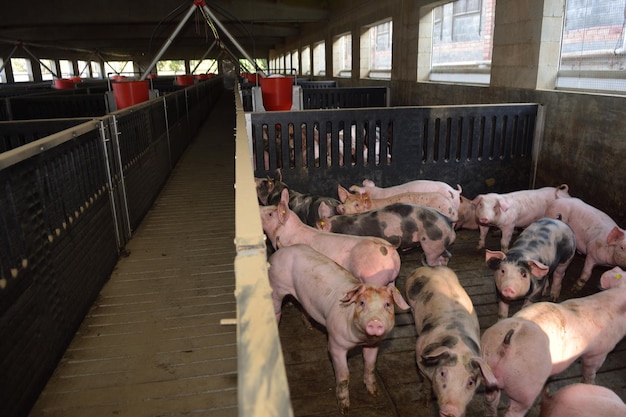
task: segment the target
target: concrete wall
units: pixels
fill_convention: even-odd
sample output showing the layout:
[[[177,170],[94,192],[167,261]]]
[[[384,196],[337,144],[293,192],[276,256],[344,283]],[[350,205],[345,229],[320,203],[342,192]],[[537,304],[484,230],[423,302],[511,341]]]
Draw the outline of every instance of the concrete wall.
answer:
[[[564,0],[498,0],[496,7],[491,85],[486,87],[418,82],[418,68],[428,56],[418,55],[419,19],[429,8],[442,2],[389,0],[367,1],[347,0],[335,9],[331,21],[324,28],[306,27],[302,37],[290,41],[285,50],[292,50],[326,38],[327,56],[332,56],[330,49],[333,36],[351,29],[354,34],[360,33],[361,27],[387,17],[393,17],[393,68],[391,81],[360,79],[354,69],[351,79],[337,79],[340,86],[379,85],[387,83],[390,87],[392,105],[422,105],[521,102],[538,102],[545,106],[545,132],[538,169],[537,187],[567,183],[571,194],[601,209],[614,218],[621,227],[626,227],[626,180],[621,173],[621,162],[626,156],[626,142],[621,137],[626,130],[626,97],[558,91],[553,90],[558,64],[559,46]],[[353,37],[353,54],[357,63],[359,50],[358,39]]]

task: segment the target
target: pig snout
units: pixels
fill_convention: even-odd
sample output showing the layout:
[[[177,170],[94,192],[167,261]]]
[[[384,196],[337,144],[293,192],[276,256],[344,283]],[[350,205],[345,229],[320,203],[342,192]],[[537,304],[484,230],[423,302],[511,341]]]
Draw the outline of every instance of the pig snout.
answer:
[[[337,206],[336,209],[337,214],[341,215],[345,214],[345,206],[342,204],[341,204]]]
[[[366,326],[366,333],[371,336],[381,336],[385,333],[386,329],[385,324],[381,321],[377,319],[373,319],[368,322]]]
[[[516,293],[515,289],[510,286],[505,286],[500,291],[503,297],[507,299],[511,299],[516,297]]]
[[[443,407],[441,407],[439,413],[439,417],[462,417],[465,415],[456,407],[451,405],[447,405]]]
[[[490,223],[488,218],[486,217],[479,217],[478,219],[478,223],[482,225],[488,225]]]

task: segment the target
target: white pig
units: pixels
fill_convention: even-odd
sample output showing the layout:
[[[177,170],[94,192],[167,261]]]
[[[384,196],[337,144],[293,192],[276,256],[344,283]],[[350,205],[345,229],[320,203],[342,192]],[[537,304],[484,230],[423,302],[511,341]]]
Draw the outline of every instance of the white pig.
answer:
[[[376,384],[375,367],[379,344],[395,326],[394,301],[401,309],[406,310],[410,308],[394,286],[380,286],[372,284],[364,284],[335,262],[306,245],[295,245],[279,249],[270,257],[269,280],[273,291],[272,298],[277,320],[280,324],[282,299],[289,294],[294,296],[310,317],[327,328],[328,336],[328,347],[336,378],[336,394],[341,414],[346,413],[350,408],[349,389],[349,370],[347,362],[347,352],[357,346],[363,346],[364,374],[364,382],[369,393],[376,396],[378,392]]]
[[[449,267],[438,267],[422,267],[415,269],[407,279],[406,290],[408,301],[411,306],[418,335],[416,345],[416,359],[419,370],[430,382],[438,402],[440,417],[461,417],[465,415],[466,406],[472,399],[482,379],[486,385],[494,386],[498,383],[480,355],[480,331],[477,315],[469,297],[459,282],[455,273]]]
[[[347,190],[339,185],[338,188],[338,194],[341,204],[337,206],[336,211],[339,214],[353,214],[360,213],[397,203],[401,203],[424,206],[433,208],[449,218],[454,222],[458,219],[459,213],[451,197],[446,196],[436,192],[410,192],[398,194],[384,198],[372,198],[367,191],[360,193],[351,193]]]
[[[281,199],[277,206],[260,206],[260,210],[262,226],[275,249],[296,244],[306,244],[338,263],[364,282],[386,285],[394,282],[400,270],[400,257],[396,247],[384,239],[370,236],[355,236],[339,234],[318,230],[303,223],[288,207],[289,195],[288,190],[284,189],[281,194]]]
[[[583,269],[580,276],[574,285],[573,291],[578,291],[583,288],[590,277],[593,269],[596,265],[611,266],[620,266],[626,269],[626,237],[624,229],[619,228],[615,222],[607,214],[577,198],[555,200],[546,211],[546,217],[557,218],[568,224],[575,233],[578,251],[586,255]]]
[[[453,188],[445,182],[428,180],[416,180],[393,186],[383,188],[377,187],[372,180],[367,179],[362,182],[362,186],[353,185],[348,190],[360,193],[367,192],[371,198],[386,198],[395,195],[408,192],[437,192],[452,199],[457,212],[458,212],[460,204],[460,197],[462,190],[460,185],[457,185],[457,189]]]
[[[477,195],[472,202],[476,207],[476,212],[480,233],[480,239],[477,249],[485,248],[485,240],[491,225],[500,229],[502,233],[501,240],[501,250],[507,252],[515,227],[526,227],[535,221],[544,216],[548,205],[557,198],[569,197],[567,184],[563,184],[558,187],[545,187],[534,190],[522,190],[504,194],[492,193]]]
[[[623,269],[618,266],[604,272],[601,276],[600,281],[600,285],[601,289],[607,289],[617,287],[626,287],[626,273]]]
[[[597,370],[602,366],[607,355],[626,334],[626,288],[613,288],[585,297],[567,300],[561,303],[542,302],[531,305],[521,310],[513,316],[499,321],[484,332],[481,341],[482,356],[492,369],[498,383],[496,389],[486,389],[487,416],[496,416],[501,390],[511,399],[505,417],[522,417],[528,412],[549,377],[563,372],[580,357],[582,364],[583,382],[593,384]]]
[[[589,417],[593,416],[604,417],[622,417],[626,416],[626,405],[616,393],[607,388],[601,386],[579,383],[575,383],[562,388],[552,396],[545,390],[542,399],[541,406],[540,417]]]

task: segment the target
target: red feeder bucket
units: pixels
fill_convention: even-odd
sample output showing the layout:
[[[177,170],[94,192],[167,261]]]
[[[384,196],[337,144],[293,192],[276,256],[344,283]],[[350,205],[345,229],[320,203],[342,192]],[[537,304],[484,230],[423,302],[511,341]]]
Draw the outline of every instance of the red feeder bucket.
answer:
[[[290,110],[292,106],[293,96],[292,88],[293,84],[293,77],[259,77],[263,101],[263,105],[266,110],[271,111]]]
[[[76,77],[71,77],[70,80],[74,83],[78,83],[82,82],[82,78],[79,76],[74,76]]]
[[[149,82],[145,80],[143,81],[124,81],[112,83],[113,91],[117,107],[118,110],[149,100]]]
[[[54,88],[57,89],[70,89],[74,88],[74,81],[71,79],[54,79]]]
[[[244,73],[246,74],[243,74],[245,78],[246,78],[249,83],[255,84],[256,82],[256,74]]]
[[[157,78],[157,74],[153,73],[151,73],[147,75],[147,79],[155,79]]]
[[[209,74],[201,73],[203,74],[197,74],[196,77],[199,80],[205,80],[210,78]]]
[[[115,81],[121,81],[127,78],[123,75],[112,75],[110,78]]]
[[[176,77],[177,83],[177,85],[182,86],[194,85],[195,80],[193,75],[180,75]]]

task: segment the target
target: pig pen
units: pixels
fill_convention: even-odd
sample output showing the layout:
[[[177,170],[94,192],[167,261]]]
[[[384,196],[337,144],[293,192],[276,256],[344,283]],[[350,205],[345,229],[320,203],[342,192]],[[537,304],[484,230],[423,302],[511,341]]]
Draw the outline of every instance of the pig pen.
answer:
[[[255,177],[274,176],[275,168],[281,168],[284,182],[297,191],[336,197],[337,183],[347,187],[368,178],[385,187],[416,179],[432,179],[461,185],[465,197],[472,198],[478,194],[490,192],[502,193],[535,187],[534,178],[542,137],[542,108],[536,104],[505,104],[501,105],[380,108],[258,113],[246,114]],[[380,394],[375,398],[368,394],[362,381],[363,365],[361,350],[357,348],[349,352],[351,415],[368,416],[438,416],[437,407],[427,384],[420,378],[415,361],[416,333],[411,313],[396,311],[396,326],[380,347],[376,372]],[[340,416],[336,400],[333,368],[327,351],[327,339],[323,327],[307,328],[297,307],[287,302],[278,328],[294,416]],[[485,266],[484,251],[476,250],[479,234],[478,230],[458,230],[449,265],[456,273],[475,306],[482,332],[497,321],[497,305],[492,271]],[[597,384],[611,388],[624,400],[626,396],[626,343],[623,339],[608,357],[598,373]],[[580,293],[572,294],[571,287],[582,270],[584,257],[578,253],[567,271],[559,301],[596,292],[600,274],[609,268],[596,267],[590,280]],[[421,265],[421,249],[402,254],[402,266],[396,284],[404,296],[406,279],[413,270]],[[550,379],[548,385],[551,391],[581,380],[581,369],[578,361],[563,373]],[[467,417],[484,416],[482,385],[467,409]],[[492,231],[486,241],[486,248],[499,249],[499,235]],[[527,415],[538,417],[540,399]],[[511,315],[522,307],[520,301],[511,303]],[[504,393],[499,412],[503,414],[507,401]]]

